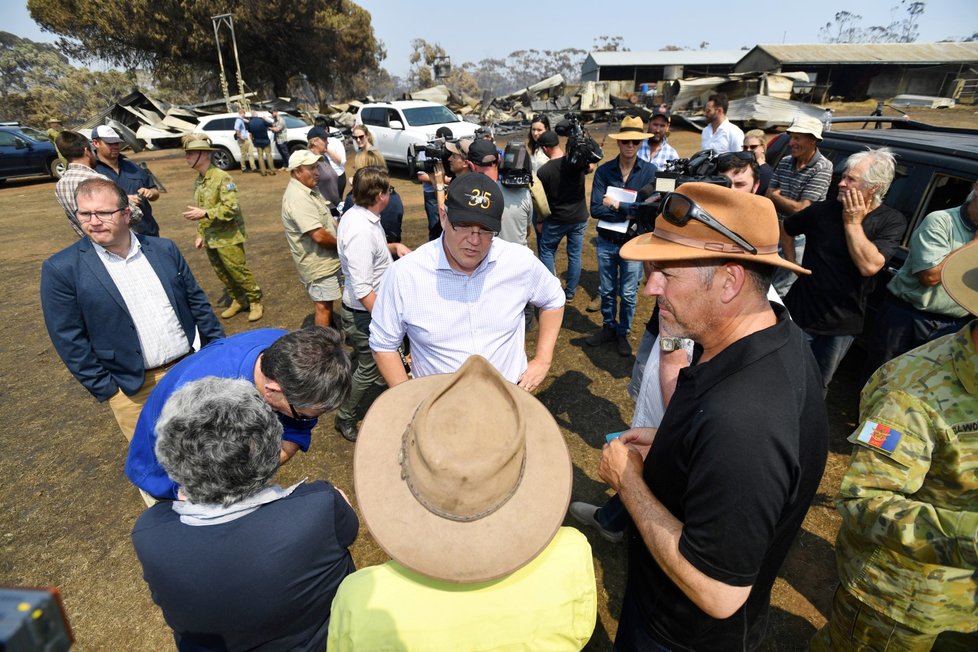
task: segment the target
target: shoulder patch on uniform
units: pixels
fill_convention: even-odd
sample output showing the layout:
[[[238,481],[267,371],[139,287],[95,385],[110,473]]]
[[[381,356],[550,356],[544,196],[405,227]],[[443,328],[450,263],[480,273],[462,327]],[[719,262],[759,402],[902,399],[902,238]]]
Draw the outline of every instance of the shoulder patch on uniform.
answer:
[[[903,433],[888,426],[869,420],[867,420],[856,438],[857,441],[863,443],[869,447],[878,449],[891,454],[895,449],[903,435]]]
[[[235,185],[233,181],[229,181],[225,186],[227,190],[235,190]]]

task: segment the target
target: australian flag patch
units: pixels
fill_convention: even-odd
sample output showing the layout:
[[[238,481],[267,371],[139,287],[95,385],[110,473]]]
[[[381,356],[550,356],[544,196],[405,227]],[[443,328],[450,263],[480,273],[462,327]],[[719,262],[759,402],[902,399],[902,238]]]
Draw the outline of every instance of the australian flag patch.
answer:
[[[879,449],[888,453],[892,453],[895,449],[903,434],[899,431],[888,426],[873,421],[867,420],[864,424],[856,439],[870,447]]]

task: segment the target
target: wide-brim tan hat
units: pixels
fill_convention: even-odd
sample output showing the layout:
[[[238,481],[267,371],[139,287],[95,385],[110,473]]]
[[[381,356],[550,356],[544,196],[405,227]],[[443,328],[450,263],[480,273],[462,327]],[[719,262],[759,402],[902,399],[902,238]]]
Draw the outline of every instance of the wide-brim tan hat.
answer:
[[[945,260],[941,274],[941,283],[951,298],[971,314],[978,316],[978,243],[973,242],[952,252]]]
[[[531,394],[504,379],[483,357],[473,355],[457,372],[414,379],[395,386],[378,397],[368,411],[358,437],[354,460],[354,487],[364,521],[378,544],[388,555],[411,570],[439,580],[463,583],[482,582],[509,575],[534,559],[547,546],[564,520],[571,494],[572,468],[566,443],[550,412]]]
[[[203,134],[195,133],[186,134],[182,139],[182,148],[186,151],[216,151],[217,149],[211,143],[209,137]]]
[[[662,262],[701,259],[737,259],[786,268],[798,274],[810,274],[810,271],[778,255],[779,229],[776,211],[770,199],[750,193],[732,190],[716,184],[689,182],[678,186],[675,192],[691,199],[714,218],[759,250],[755,255],[746,251],[731,239],[698,220],[691,219],[683,226],[673,225],[662,214],[656,217],[654,231],[631,240],[622,247],[620,254],[623,259]]]
[[[823,127],[821,121],[816,118],[809,116],[800,116],[795,118],[786,130],[787,133],[797,133],[811,135],[821,142]]]
[[[640,117],[633,117],[629,116],[624,118],[621,123],[618,133],[608,135],[608,137],[618,140],[641,140],[650,138],[653,135],[645,130],[644,123]]]

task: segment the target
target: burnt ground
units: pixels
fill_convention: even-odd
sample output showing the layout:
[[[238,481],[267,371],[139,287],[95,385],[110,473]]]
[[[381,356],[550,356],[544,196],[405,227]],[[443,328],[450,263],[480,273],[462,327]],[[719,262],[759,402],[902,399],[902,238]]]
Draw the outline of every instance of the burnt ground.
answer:
[[[46,257],[72,243],[74,236],[53,196],[54,184],[48,179],[11,180],[0,186],[0,261],[4,286],[0,313],[0,411],[4,429],[0,442],[0,585],[58,586],[81,650],[160,650],[172,645],[169,632],[147,589],[128,538],[131,527],[144,505],[122,473],[126,448],[108,407],[97,403],[68,373],[50,345],[40,313],[38,294],[40,264]],[[600,327],[600,314],[584,311],[597,286],[592,222],[583,257],[582,289],[567,307],[553,367],[537,395],[551,410],[564,432],[574,462],[574,500],[601,501],[609,492],[596,471],[604,433],[625,429],[634,407],[625,390],[633,359],[620,358],[612,348],[583,348],[580,340]],[[835,581],[833,544],[839,521],[832,503],[850,451],[845,439],[857,418],[858,389],[853,381],[860,362],[856,351],[843,364],[827,400],[831,426],[830,455],[821,487],[799,537],[774,588],[766,650],[803,650],[812,634],[824,624]],[[264,178],[235,171],[249,232],[248,259],[265,293],[266,315],[259,326],[299,328],[312,309],[297,276],[280,227],[279,208],[287,174]],[[169,190],[153,207],[163,235],[179,244],[197,278],[212,301],[220,297],[221,289],[202,252],[193,249],[194,226],[179,216],[192,197],[193,174],[177,151],[139,153],[132,158],[147,162]],[[279,481],[286,485],[304,477],[329,479],[355,500],[351,474],[353,446],[333,431],[331,414],[317,428],[310,452],[298,455],[279,472]],[[625,549],[588,532],[593,549],[599,596],[599,617],[588,650],[610,650],[624,588]],[[421,244],[427,232],[420,188],[395,170],[395,183],[405,203],[404,240],[410,246]],[[381,563],[387,559],[363,526],[352,552],[358,567]],[[928,122],[965,126],[974,122],[973,109],[961,108],[944,111],[915,111],[913,116]],[[678,130],[669,141],[686,156],[698,149],[699,133]],[[641,298],[631,342],[635,348],[651,309],[651,300]],[[224,323],[229,335],[249,328],[244,314]],[[836,114],[863,114],[873,107],[869,104],[839,107]],[[613,139],[605,142],[607,158],[616,154]],[[604,126],[591,130],[600,141]],[[558,258],[558,270],[564,270],[566,257]],[[758,410],[764,409],[764,397],[758,396]]]

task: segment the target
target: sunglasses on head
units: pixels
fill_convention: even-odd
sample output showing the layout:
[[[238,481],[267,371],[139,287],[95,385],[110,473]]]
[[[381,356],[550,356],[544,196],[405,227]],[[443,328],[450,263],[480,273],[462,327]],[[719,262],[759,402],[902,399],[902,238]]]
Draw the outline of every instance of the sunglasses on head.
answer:
[[[692,219],[701,223],[732,241],[748,253],[757,254],[757,249],[745,239],[725,226],[689,197],[677,192],[670,192],[663,198],[661,206],[661,215],[668,222],[676,226],[683,227]]]

